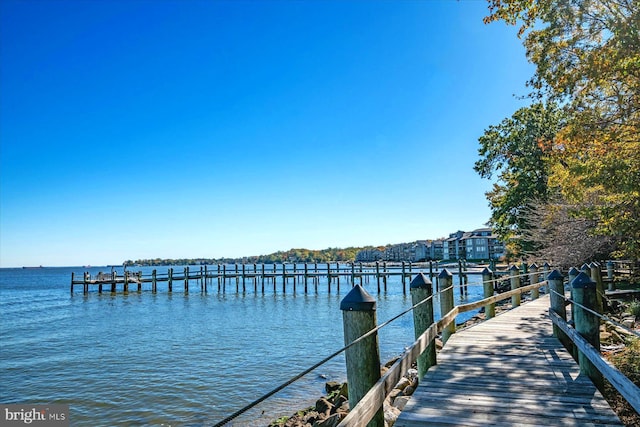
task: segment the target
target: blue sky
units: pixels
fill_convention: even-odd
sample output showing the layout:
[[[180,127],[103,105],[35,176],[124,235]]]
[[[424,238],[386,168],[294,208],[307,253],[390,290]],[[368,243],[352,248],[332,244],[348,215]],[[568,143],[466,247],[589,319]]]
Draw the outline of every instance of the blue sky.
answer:
[[[484,194],[492,184],[474,173],[479,137],[485,128],[509,116],[525,102],[513,96],[526,94],[525,82],[533,72],[514,27],[481,22],[487,12],[485,1],[190,1],[2,0],[0,7],[0,266],[117,264],[126,259],[241,256],[265,254],[284,249],[380,245],[440,237],[459,229],[468,230],[482,226],[491,215]]]

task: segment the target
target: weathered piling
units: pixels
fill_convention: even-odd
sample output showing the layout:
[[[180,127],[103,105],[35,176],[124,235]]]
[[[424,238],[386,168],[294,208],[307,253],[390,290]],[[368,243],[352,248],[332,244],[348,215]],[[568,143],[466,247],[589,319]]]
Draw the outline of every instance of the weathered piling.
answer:
[[[538,268],[537,264],[534,263],[529,266],[529,276],[530,284],[534,284],[539,282],[538,277],[539,277],[538,272]],[[534,300],[539,298],[539,289],[535,289],[531,291],[531,296],[532,300]]]
[[[520,279],[519,274],[520,270],[515,265],[511,265],[513,266],[509,269],[511,277],[510,278],[510,285],[512,290],[516,290],[516,289],[520,288]],[[511,297],[512,307],[513,308],[520,306],[521,300],[521,294],[516,294]]]
[[[370,389],[380,378],[380,361],[378,341],[378,333],[374,333],[348,348],[345,352],[349,401],[350,408],[354,408]],[[347,346],[377,326],[376,313],[376,301],[360,286],[356,284],[341,302],[340,308],[343,312],[344,341]],[[384,414],[381,407],[367,426],[372,427],[384,427]]]
[[[586,273],[582,272],[572,281],[571,285],[574,291],[574,296],[576,303],[573,308],[574,314],[575,329],[598,351],[600,350],[599,326],[600,322],[599,317],[588,310],[597,311],[597,284]],[[604,382],[602,375],[594,365],[589,360],[585,354],[580,351],[578,355],[581,373],[589,376],[598,389],[603,390]]]
[[[441,288],[440,295],[441,318],[453,309],[454,305],[453,279],[453,275],[445,267],[438,276]],[[455,321],[453,321],[442,330],[442,342],[445,343],[452,334],[455,333]]]
[[[604,309],[605,304],[604,297],[605,290],[604,289],[604,285],[601,274],[600,265],[596,262],[592,262],[589,266],[591,279],[596,283],[597,312],[602,313]]]
[[[612,291],[616,289],[614,278],[614,265],[613,263],[610,259],[606,264],[607,272],[608,284],[608,288],[611,292]]]
[[[433,284],[423,273],[419,273],[410,284],[410,290],[413,306],[425,300],[421,305],[414,308],[413,312],[414,326],[414,331],[416,340],[429,328],[434,321],[434,317],[432,295]],[[417,363],[419,376],[417,378],[422,379],[430,367],[436,365],[436,355],[435,342],[431,342],[424,351],[418,358]]]
[[[558,270],[554,270],[549,274],[548,278],[550,293],[550,298],[551,310],[560,316],[563,320],[567,321],[567,315],[564,294],[563,276]],[[556,338],[558,338],[565,348],[571,353],[573,353],[573,345],[569,337],[557,326],[553,323],[553,333]]]
[[[483,288],[483,298],[491,298],[494,294],[493,277],[493,273],[489,268],[484,268],[482,272]],[[485,310],[485,318],[488,319],[495,317],[495,303],[491,303],[484,306]]]

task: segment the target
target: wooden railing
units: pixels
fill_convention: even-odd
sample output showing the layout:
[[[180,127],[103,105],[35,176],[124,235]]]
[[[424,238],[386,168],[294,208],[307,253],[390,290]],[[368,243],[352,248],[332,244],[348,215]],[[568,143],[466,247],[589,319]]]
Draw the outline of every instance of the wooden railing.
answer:
[[[534,290],[537,290],[548,284],[547,280],[509,291],[471,303],[456,306],[442,317],[439,321],[432,323],[422,335],[415,341],[356,405],[342,421],[338,426],[347,427],[365,426],[375,415],[380,410],[387,395],[412,365],[431,343],[433,343],[437,335],[453,322],[458,315],[502,300]]]
[[[598,311],[597,290],[599,275],[594,275],[592,268],[591,277],[583,271],[573,278],[570,283],[575,300],[565,297],[563,277],[557,270],[550,273],[544,281],[520,287],[517,279],[511,282],[515,289],[474,302],[453,307],[438,321],[431,324],[376,383],[369,390],[342,421],[339,427],[356,427],[365,426],[379,414],[387,395],[425,351],[434,341],[438,333],[443,332],[443,342],[446,341],[446,328],[455,321],[457,315],[512,297],[513,306],[519,305],[519,296],[530,291],[533,299],[537,297],[540,288],[548,285],[550,296],[550,318],[554,326],[554,334],[573,355],[579,363],[581,373],[588,375],[599,388],[603,388],[603,378],[606,378],[634,409],[640,413],[640,388],[603,358],[599,350],[599,330],[600,320],[609,320]],[[565,305],[572,303],[572,316],[575,323],[575,328],[567,324]],[[516,269],[512,269],[512,280],[524,275],[518,275]],[[595,270],[600,270],[600,266],[595,265]],[[640,336],[636,331],[631,333]]]

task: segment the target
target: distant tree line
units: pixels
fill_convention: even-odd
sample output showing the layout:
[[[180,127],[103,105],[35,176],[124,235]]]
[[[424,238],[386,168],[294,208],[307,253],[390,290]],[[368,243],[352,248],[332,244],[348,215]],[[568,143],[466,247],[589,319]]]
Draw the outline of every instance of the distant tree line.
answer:
[[[127,260],[122,264],[126,266],[132,266],[136,265],[145,266],[178,265],[207,265],[227,263],[251,263],[268,264],[290,262],[302,263],[303,262],[320,262],[341,261],[345,262],[354,261],[357,253],[361,250],[368,249],[372,247],[350,247],[346,248],[329,248],[321,250],[297,249],[292,249],[285,251],[280,251],[266,255],[252,256],[237,258],[198,258],[164,259],[159,258],[149,259]]]

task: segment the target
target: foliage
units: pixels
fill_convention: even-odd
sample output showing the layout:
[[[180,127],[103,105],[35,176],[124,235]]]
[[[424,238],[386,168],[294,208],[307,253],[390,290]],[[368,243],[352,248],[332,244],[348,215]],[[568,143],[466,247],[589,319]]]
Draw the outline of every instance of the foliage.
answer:
[[[640,339],[635,339],[627,345],[623,351],[610,357],[610,360],[616,368],[636,385],[640,387]],[[630,426],[635,426],[640,425],[640,416],[626,400],[607,382],[605,386],[604,396],[624,424]]]
[[[479,139],[480,145],[479,152],[480,158],[473,167],[483,178],[490,178],[497,173],[498,180],[494,184],[492,190],[486,193],[492,213],[489,223],[502,240],[516,245],[510,250],[518,254],[533,251],[535,244],[521,234],[533,225],[523,213],[528,209],[533,201],[546,201],[549,193],[548,184],[549,167],[543,147],[550,145],[563,122],[562,114],[556,106],[537,103],[528,107],[522,108],[515,112],[511,118],[504,119],[500,124],[490,126]]]
[[[595,231],[598,222],[575,214],[579,210],[577,206],[569,204],[559,194],[552,194],[546,202],[534,201],[523,215],[532,226],[522,232],[523,238],[535,243],[535,250],[525,253],[528,258],[537,260],[541,262],[548,261],[555,266],[565,269],[598,259],[605,259],[615,246],[614,239],[608,236],[598,235]]]
[[[629,309],[630,313],[638,318],[640,318],[640,301],[632,301],[629,306]]]
[[[130,266],[137,265],[154,266],[167,265],[202,265],[224,263],[255,263],[266,264],[292,262],[314,262],[347,261],[354,261],[357,253],[364,248],[351,247],[343,249],[337,248],[329,248],[322,250],[296,249],[291,249],[287,251],[280,251],[267,255],[252,256],[240,258],[223,258],[169,259],[140,259],[135,261],[129,260],[125,261],[124,265]]]
[[[528,58],[537,68],[529,83],[532,98],[561,105],[565,115],[563,126],[544,148],[549,168],[549,187],[557,187],[566,201],[576,208],[571,214],[595,222],[593,232],[597,235],[615,237],[619,246],[618,255],[636,258],[640,255],[640,5],[637,0],[488,0],[490,13],[485,22],[502,20],[510,24],[520,24],[519,36],[523,36]]]

